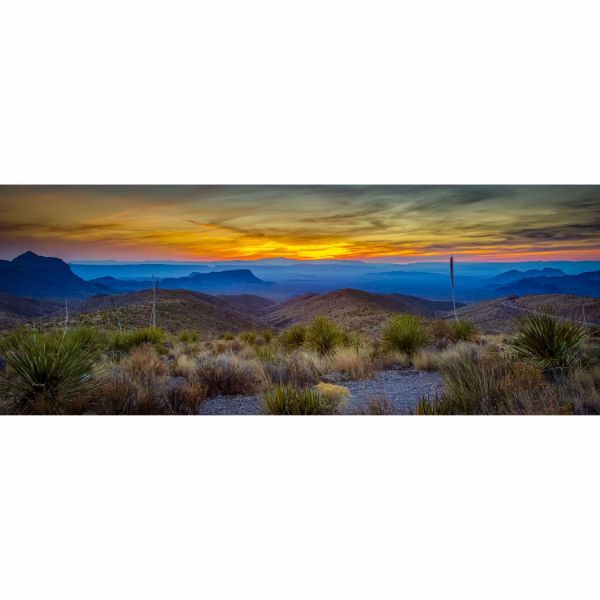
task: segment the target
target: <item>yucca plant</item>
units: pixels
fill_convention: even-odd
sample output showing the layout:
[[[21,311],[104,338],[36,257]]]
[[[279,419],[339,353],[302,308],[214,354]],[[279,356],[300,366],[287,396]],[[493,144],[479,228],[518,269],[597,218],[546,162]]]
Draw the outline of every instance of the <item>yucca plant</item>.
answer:
[[[387,350],[403,352],[411,356],[428,342],[428,335],[423,320],[416,316],[408,314],[399,314],[391,318],[383,334],[383,343]]]
[[[342,335],[338,327],[330,320],[321,316],[317,316],[309,327],[307,334],[307,340],[309,344],[320,356],[324,356],[332,351],[341,343]]]
[[[534,363],[543,370],[547,376],[553,377],[561,373],[566,373],[579,364],[583,358],[582,345],[589,337],[589,332],[587,328],[574,322],[557,318],[548,313],[532,313],[521,317],[518,321],[518,333],[508,344],[516,356]]]
[[[263,400],[264,410],[266,414],[277,415],[326,415],[335,414],[338,403],[340,399],[338,397],[328,396],[315,389],[308,388],[304,389],[293,386],[285,386],[277,385],[263,395]]]
[[[461,341],[475,341],[478,336],[478,331],[475,325],[467,321],[461,320],[456,320],[450,324],[451,336],[452,340],[456,342]]]
[[[98,347],[91,330],[75,330],[65,332],[43,334],[35,333],[23,333],[9,338],[0,345],[0,356],[6,363],[6,373],[0,384],[4,398],[4,411],[16,413],[53,413],[68,412],[68,403],[78,395],[85,392],[91,381],[91,373],[98,355]]]

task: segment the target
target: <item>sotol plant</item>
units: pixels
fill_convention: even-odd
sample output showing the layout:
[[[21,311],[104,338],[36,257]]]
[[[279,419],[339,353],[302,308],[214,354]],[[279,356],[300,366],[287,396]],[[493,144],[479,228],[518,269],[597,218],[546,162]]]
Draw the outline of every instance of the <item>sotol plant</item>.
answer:
[[[342,338],[341,332],[335,324],[327,318],[319,316],[314,319],[308,330],[307,339],[309,345],[321,356],[331,353],[340,343]]]
[[[408,314],[400,314],[391,318],[383,335],[383,341],[384,345],[388,350],[397,351],[412,355],[423,346],[427,344],[428,338],[425,326],[422,319],[416,316]]]
[[[5,411],[19,413],[56,413],[68,411],[67,404],[78,395],[85,392],[91,381],[92,370],[99,354],[97,344],[92,330],[75,330],[48,334],[24,333],[9,337],[0,348],[0,355],[7,364],[7,372],[1,382]]]
[[[558,319],[548,313],[533,313],[522,317],[518,322],[518,334],[513,340],[509,341],[509,346],[518,357],[531,361],[543,369],[547,375],[552,376],[562,372],[567,372],[579,364],[582,358],[581,345],[590,337],[587,328],[574,322]]]

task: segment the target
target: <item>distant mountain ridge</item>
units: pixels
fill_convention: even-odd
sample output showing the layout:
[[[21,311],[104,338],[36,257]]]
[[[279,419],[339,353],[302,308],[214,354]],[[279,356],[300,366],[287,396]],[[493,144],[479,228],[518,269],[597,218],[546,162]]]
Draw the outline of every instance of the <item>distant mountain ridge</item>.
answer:
[[[528,278],[551,277],[557,277],[566,276],[567,274],[560,269],[546,267],[541,269],[529,269],[524,271],[515,269],[509,270],[494,277],[489,281],[499,284],[511,283],[523,279]]]
[[[69,265],[58,258],[41,256],[29,251],[9,261],[0,260],[0,291],[9,294],[19,296],[60,300],[75,298],[82,298],[101,293],[107,293],[107,288],[92,282],[85,281],[73,273]]]
[[[515,281],[508,285],[495,288],[499,295],[521,295],[542,294],[573,294],[587,296],[600,297],[600,270],[574,275],[565,275],[557,277],[548,277],[548,276],[525,278]]]

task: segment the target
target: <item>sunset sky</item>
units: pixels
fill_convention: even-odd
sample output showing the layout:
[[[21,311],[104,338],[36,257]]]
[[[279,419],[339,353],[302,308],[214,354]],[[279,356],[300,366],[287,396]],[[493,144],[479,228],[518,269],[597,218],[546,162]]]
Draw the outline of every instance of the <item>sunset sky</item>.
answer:
[[[451,253],[465,260],[600,260],[600,186],[59,186],[0,186],[0,258],[9,259],[26,250],[70,260],[217,260],[283,257],[302,259],[360,259],[396,262],[423,260],[445,260]]]

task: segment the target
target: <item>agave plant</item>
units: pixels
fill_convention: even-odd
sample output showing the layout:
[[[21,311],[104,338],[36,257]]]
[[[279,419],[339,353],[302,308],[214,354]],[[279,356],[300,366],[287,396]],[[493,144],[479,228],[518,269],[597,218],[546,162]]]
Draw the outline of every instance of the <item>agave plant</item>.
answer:
[[[559,373],[565,373],[580,363],[583,355],[581,348],[582,344],[589,338],[589,332],[587,328],[571,321],[557,318],[548,313],[532,313],[522,317],[518,322],[518,334],[513,340],[509,341],[509,346],[518,357],[531,361],[541,367],[547,375],[555,375]]]
[[[63,412],[64,403],[83,391],[90,384],[92,370],[98,354],[98,348],[92,331],[85,329],[65,332],[44,334],[36,333],[23,333],[7,338],[0,347],[0,356],[6,363],[6,373],[0,384],[4,398],[4,409],[8,412],[26,413],[45,412]]]

